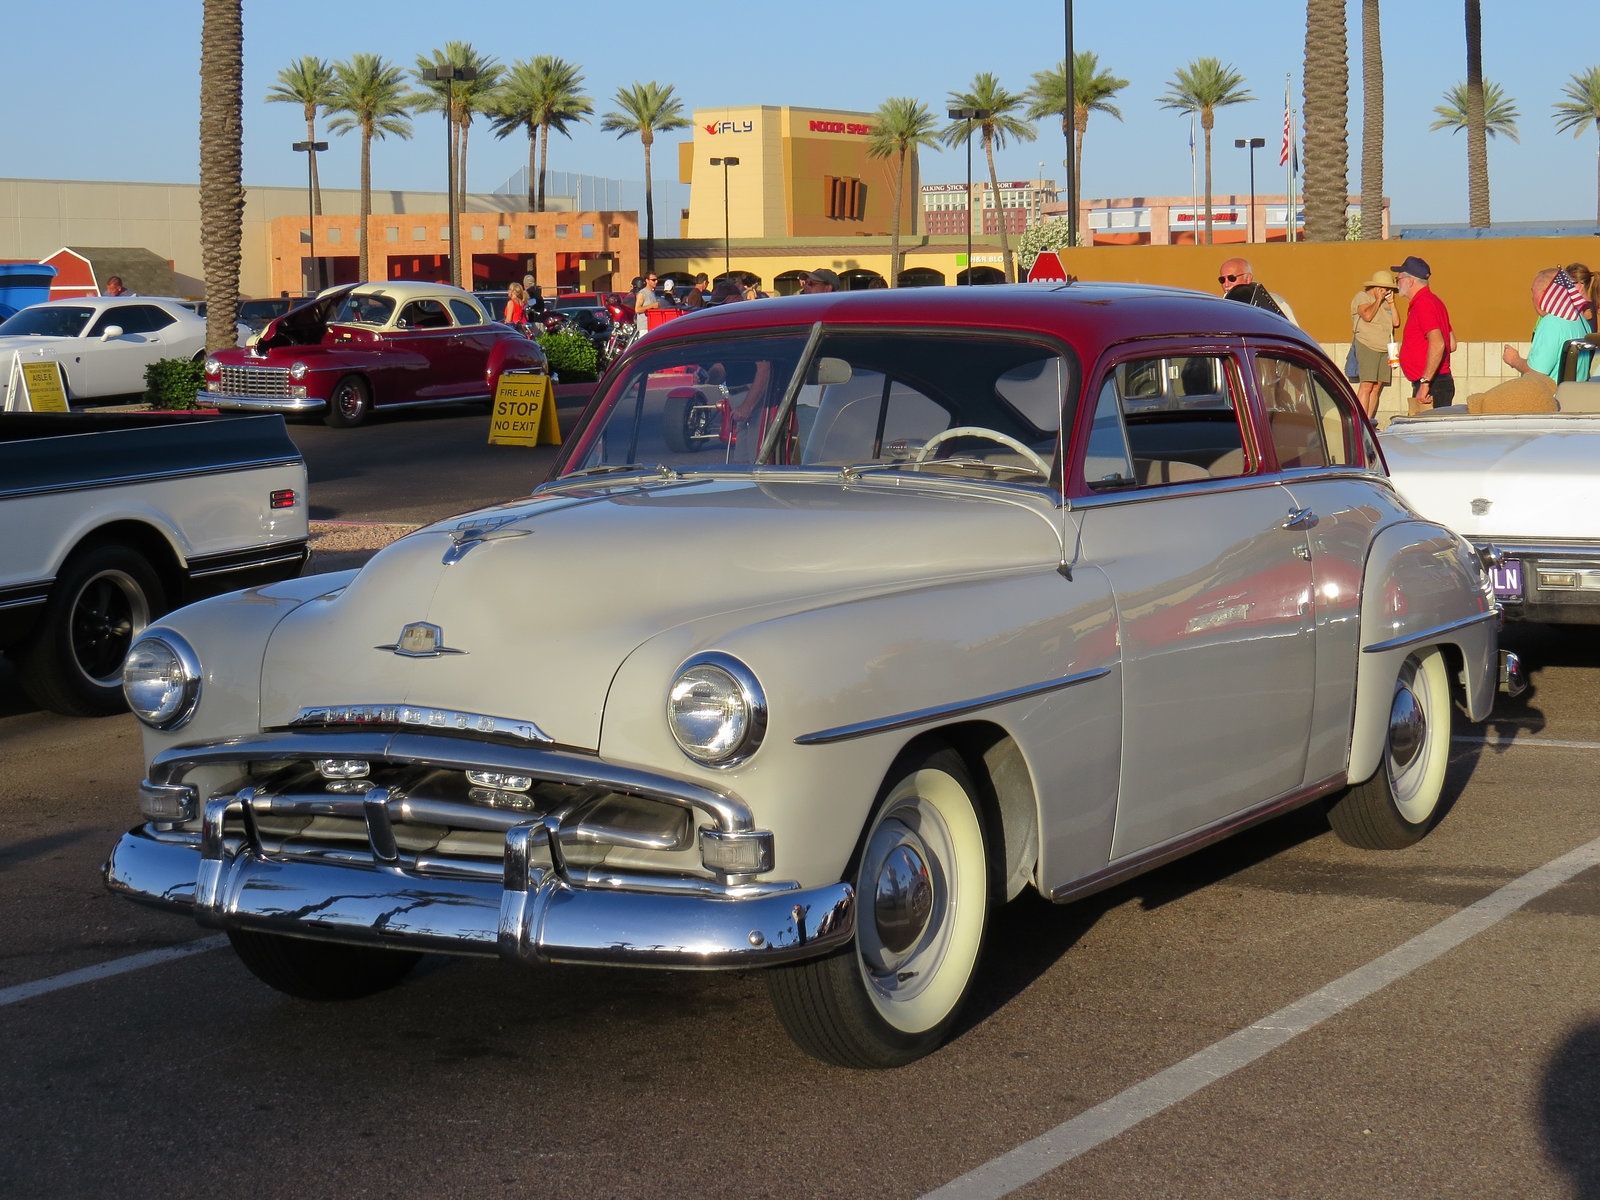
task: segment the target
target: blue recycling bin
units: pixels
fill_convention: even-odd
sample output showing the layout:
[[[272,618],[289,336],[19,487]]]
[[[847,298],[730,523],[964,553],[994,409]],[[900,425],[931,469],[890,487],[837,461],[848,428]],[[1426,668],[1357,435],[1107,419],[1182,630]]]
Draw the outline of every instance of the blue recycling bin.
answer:
[[[39,263],[0,263],[0,319],[8,318],[21,308],[48,300],[51,287],[58,272],[56,266]]]

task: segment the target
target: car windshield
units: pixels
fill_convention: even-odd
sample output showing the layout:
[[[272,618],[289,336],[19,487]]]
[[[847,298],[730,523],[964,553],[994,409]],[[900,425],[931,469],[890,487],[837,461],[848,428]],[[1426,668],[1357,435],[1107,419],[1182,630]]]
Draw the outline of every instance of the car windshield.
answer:
[[[806,332],[723,338],[667,347],[634,359],[586,420],[564,474],[645,465],[689,469],[717,464],[764,464],[957,471],[985,478],[1050,477],[1065,405],[1076,403],[1077,363],[1057,348],[1017,338],[941,330],[825,333],[808,352]]]
[[[345,297],[331,318],[332,322],[363,324],[378,326],[386,325],[395,308],[395,300],[389,297],[362,293],[352,293]]]
[[[93,315],[94,310],[89,307],[32,307],[21,310],[0,324],[0,336],[15,335],[37,335],[55,337],[75,337],[80,335]]]

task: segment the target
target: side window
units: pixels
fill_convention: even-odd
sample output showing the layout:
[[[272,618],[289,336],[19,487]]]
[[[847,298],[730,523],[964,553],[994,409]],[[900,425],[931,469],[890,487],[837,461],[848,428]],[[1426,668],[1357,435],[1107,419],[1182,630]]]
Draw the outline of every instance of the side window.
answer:
[[[1335,465],[1359,465],[1363,460],[1360,447],[1364,422],[1359,421],[1340,399],[1338,393],[1319,375],[1313,373],[1313,396],[1330,460]],[[1366,461],[1376,461],[1375,457]]]
[[[87,335],[93,339],[102,336],[108,327],[116,326],[122,329],[125,334],[143,332],[142,325],[137,316],[137,309],[142,306],[124,305],[105,309],[94,322]]]
[[[400,327],[414,329],[428,329],[448,327],[452,324],[448,313],[439,301],[430,299],[422,299],[410,302],[403,309],[397,323]]]
[[[168,327],[176,321],[175,317],[161,308],[150,305],[135,306],[140,315],[142,323],[141,332],[156,332]]]
[[[1244,475],[1249,469],[1237,412],[1235,376],[1225,355],[1166,355],[1124,361],[1112,369],[1101,386],[1083,465],[1086,485],[1095,490],[1132,486],[1154,486]]]
[[[450,310],[454,315],[456,323],[461,326],[476,326],[484,323],[484,318],[473,305],[462,299],[452,299],[449,303]]]
[[[1353,462],[1356,452],[1350,415],[1343,412],[1330,389],[1300,363],[1265,355],[1256,356],[1256,374],[1273,445],[1280,469],[1312,468]]]

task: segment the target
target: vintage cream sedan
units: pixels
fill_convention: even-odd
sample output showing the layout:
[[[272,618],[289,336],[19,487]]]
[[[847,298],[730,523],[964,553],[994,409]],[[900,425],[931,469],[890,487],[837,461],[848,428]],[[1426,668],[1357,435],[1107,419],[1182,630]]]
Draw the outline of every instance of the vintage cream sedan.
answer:
[[[1354,397],[1311,340],[1273,315],[1190,292],[1080,284],[907,290],[767,300],[695,312],[649,334],[608,373],[550,480],[530,496],[418,530],[352,573],[300,579],[185,609],[146,631],[130,656],[125,692],[146,727],[145,822],[119,840],[106,869],[111,889],[222,928],[259,978],[296,997],[355,997],[398,982],[423,950],[547,963],[766,969],[778,1015],[803,1050],[841,1066],[891,1067],[931,1051],[950,1033],[973,983],[994,909],[1028,887],[1060,902],[1083,896],[1299,805],[1323,805],[1337,834],[1361,847],[1405,847],[1439,817],[1455,706],[1482,720],[1497,686],[1497,613],[1479,557],[1458,535],[1415,514],[1393,490]]]

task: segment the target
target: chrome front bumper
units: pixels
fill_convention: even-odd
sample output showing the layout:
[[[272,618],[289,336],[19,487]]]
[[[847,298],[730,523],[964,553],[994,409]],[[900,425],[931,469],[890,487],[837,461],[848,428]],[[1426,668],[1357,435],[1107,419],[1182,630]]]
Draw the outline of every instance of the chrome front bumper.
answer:
[[[296,398],[278,397],[240,396],[217,392],[200,391],[196,398],[199,405],[223,410],[279,413],[289,415],[322,412],[326,406],[325,399],[314,397]]]
[[[266,931],[325,940],[466,955],[493,956],[520,963],[563,962],[687,968],[758,967],[821,955],[845,943],[855,931],[854,890],[844,882],[810,890],[750,889],[723,895],[667,894],[571,885],[557,870],[535,863],[535,849],[547,850],[547,831],[535,821],[507,829],[504,880],[415,875],[400,868],[273,859],[254,852],[242,838],[225,835],[225,819],[238,808],[232,797],[207,802],[202,832],[167,832],[147,824],[120,837],[103,872],[108,889],[129,898],[192,914],[202,924],[216,928]]]

